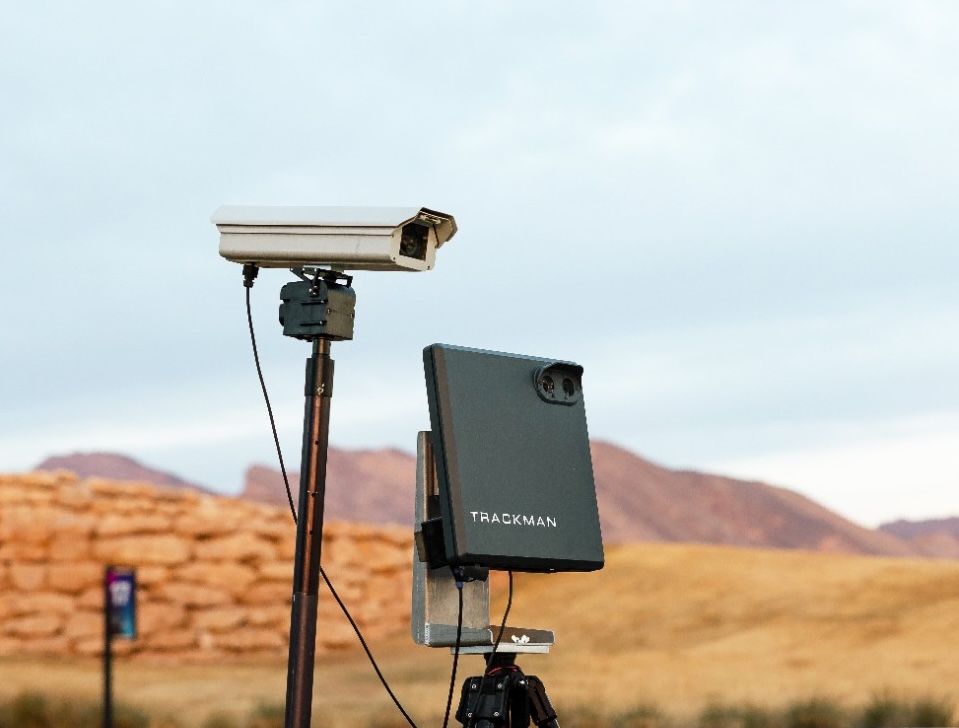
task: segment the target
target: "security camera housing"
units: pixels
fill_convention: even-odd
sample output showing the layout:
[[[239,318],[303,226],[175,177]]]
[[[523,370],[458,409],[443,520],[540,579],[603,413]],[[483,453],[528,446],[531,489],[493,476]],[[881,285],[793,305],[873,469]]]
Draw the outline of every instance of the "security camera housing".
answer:
[[[220,231],[219,255],[233,262],[279,268],[322,266],[343,270],[422,271],[434,268],[436,251],[456,233],[456,223],[451,215],[417,207],[310,207],[222,206],[213,213],[211,220]]]

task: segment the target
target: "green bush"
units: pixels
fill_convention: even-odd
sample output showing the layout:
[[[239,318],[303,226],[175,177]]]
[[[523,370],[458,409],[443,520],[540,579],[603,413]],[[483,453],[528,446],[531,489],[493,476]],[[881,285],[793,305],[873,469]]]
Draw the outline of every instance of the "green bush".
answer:
[[[779,728],[780,722],[775,714],[767,709],[752,705],[746,705],[740,708],[741,722],[742,728]]]
[[[859,728],[906,728],[910,726],[922,726],[926,728],[944,727],[952,725],[953,710],[951,701],[926,697],[911,701],[894,696],[887,692],[873,696],[862,710],[859,720]]]
[[[848,723],[844,712],[837,702],[827,698],[816,697],[795,703],[788,707],[784,716],[784,722],[785,728],[841,728]]]
[[[874,695],[862,710],[859,722],[860,728],[897,728],[914,725],[911,721],[911,710],[907,703],[888,694]]]
[[[912,703],[912,720],[911,725],[932,728],[949,726],[953,725],[953,704],[951,700],[930,698],[921,698]]]
[[[709,704],[701,712],[698,719],[698,728],[743,728],[742,711],[737,707],[718,704]]]

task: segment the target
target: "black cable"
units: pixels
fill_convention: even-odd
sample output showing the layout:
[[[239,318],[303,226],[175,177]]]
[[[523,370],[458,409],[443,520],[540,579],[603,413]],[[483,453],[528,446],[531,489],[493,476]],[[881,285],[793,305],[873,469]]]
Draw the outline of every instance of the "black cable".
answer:
[[[499,647],[505,628],[511,608],[513,597],[513,570],[508,570],[508,595],[507,604],[502,621],[500,626],[499,633],[493,647],[493,650],[490,656],[490,663],[491,663]]]
[[[276,425],[259,359],[256,343],[250,303],[250,290],[257,273],[256,265],[248,264],[243,268],[247,316],[256,370],[266,404],[275,445],[294,523],[297,523],[297,516],[293,503],[292,491],[283,458]],[[398,709],[412,728],[419,728],[403,707],[393,692],[375,660],[369,647],[358,626],[321,565],[320,574],[334,599],[348,620],[382,684]]]
[[[447,728],[451,711],[452,701],[454,695],[458,661],[460,653],[464,608],[464,597],[463,593],[464,583],[457,578],[455,583],[458,591],[458,606],[457,627],[452,669],[449,690],[444,720],[443,724],[443,728]]]
[[[494,643],[492,651],[487,659],[487,668],[480,682],[478,695],[482,696],[484,687],[493,670],[494,658],[499,647],[505,628],[511,608],[513,597],[513,573],[510,569],[508,572],[508,595],[506,607],[496,640]],[[474,713],[467,723],[465,728],[472,728],[477,715]]]
[[[373,668],[385,689],[397,708],[412,728],[418,728],[415,723],[403,707],[389,685],[385,677],[381,671],[357,624],[352,617],[348,609],[335,590],[325,571],[321,565],[320,573],[326,585],[351,625]]]
[[[252,279],[256,277],[254,272],[251,278],[244,265],[246,311],[249,331],[252,347],[256,370],[267,410],[277,454],[287,493],[290,508],[295,525],[297,521],[297,515],[278,436],[275,420],[260,363],[254,330],[251,308],[251,298],[250,291],[252,287]]]

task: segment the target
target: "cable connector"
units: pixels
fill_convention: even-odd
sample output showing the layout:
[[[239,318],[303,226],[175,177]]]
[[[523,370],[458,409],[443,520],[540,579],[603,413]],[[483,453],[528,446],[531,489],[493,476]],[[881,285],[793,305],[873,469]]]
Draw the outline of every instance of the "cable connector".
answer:
[[[243,265],[242,271],[244,280],[244,288],[252,288],[259,271],[259,267],[254,263],[247,263]]]
[[[488,568],[468,565],[459,565],[461,566],[450,567],[454,578],[459,589],[461,583],[468,583],[476,581],[487,581],[489,572]]]

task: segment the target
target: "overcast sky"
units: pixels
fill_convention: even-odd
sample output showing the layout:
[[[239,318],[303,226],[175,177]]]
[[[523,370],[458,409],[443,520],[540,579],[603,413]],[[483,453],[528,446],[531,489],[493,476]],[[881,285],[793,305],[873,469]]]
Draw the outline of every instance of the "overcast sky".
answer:
[[[429,428],[420,350],[434,341],[572,360],[585,366],[584,392],[591,433],[665,465],[753,478],[795,489],[861,523],[959,514],[959,215],[959,4],[945,1],[681,2],[432,1],[410,2],[57,2],[8,4],[0,30],[0,225],[3,253],[0,472],[26,471],[51,454],[98,450],[119,452],[226,492],[237,492],[248,464],[275,462],[246,329],[240,266],[221,260],[210,215],[219,205],[423,205],[455,215],[460,230],[429,273],[358,273],[355,340],[332,346],[337,368],[330,441],[345,448],[414,447],[416,431]],[[298,463],[305,344],[283,337],[275,315],[286,271],[266,271],[252,290],[258,342],[289,462]]]

